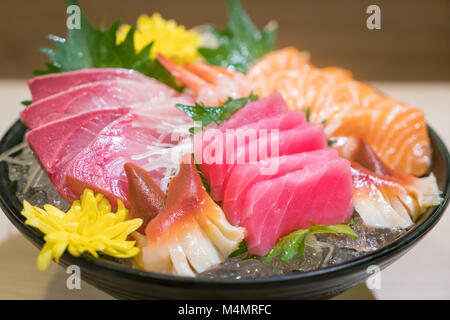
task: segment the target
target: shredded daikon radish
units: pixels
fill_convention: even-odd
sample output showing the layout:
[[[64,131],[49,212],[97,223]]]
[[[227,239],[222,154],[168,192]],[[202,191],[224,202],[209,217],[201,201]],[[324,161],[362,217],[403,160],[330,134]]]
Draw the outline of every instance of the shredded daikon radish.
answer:
[[[10,163],[21,165],[29,165],[30,163],[20,160],[9,157],[13,154],[22,150],[28,146],[27,142],[23,141],[25,142],[20,143],[17,145],[5,151],[1,154],[0,155],[0,161],[4,161]]]
[[[178,173],[179,167],[179,162],[182,155],[193,152],[192,139],[189,130],[193,125],[191,121],[185,118],[179,117],[165,117],[151,114],[150,118],[158,121],[153,122],[135,121],[132,124],[133,127],[148,128],[154,130],[157,137],[156,141],[147,146],[148,151],[132,156],[132,160],[139,160],[146,159],[147,163],[142,166],[146,171],[162,171],[163,177],[160,182],[160,186],[163,191],[167,192],[168,186],[171,179]]]

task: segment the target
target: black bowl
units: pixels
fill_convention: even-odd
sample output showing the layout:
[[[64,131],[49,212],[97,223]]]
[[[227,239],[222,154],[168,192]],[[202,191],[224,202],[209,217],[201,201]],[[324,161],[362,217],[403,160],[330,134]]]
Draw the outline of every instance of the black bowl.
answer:
[[[442,203],[422,216],[416,225],[398,239],[386,246],[365,256],[318,270],[292,275],[251,280],[218,280],[196,279],[167,275],[137,270],[108,261],[74,257],[67,253],[63,254],[59,263],[64,267],[75,265],[80,266],[82,279],[116,298],[141,299],[261,299],[267,298],[278,299],[288,298],[305,299],[330,298],[364,281],[371,275],[367,271],[369,266],[376,265],[382,269],[388,266],[412,248],[440,219],[449,201],[450,196],[449,183],[450,156],[444,144],[435,132],[429,128],[433,152],[433,162],[432,171],[437,177],[440,189],[444,190]],[[15,194],[16,186],[8,178],[8,166],[3,161],[0,165],[0,205],[11,222],[37,247],[41,248],[44,242],[40,233],[24,224],[24,219],[20,213],[22,206]],[[0,142],[0,153],[22,142],[26,127],[18,120],[8,131]]]

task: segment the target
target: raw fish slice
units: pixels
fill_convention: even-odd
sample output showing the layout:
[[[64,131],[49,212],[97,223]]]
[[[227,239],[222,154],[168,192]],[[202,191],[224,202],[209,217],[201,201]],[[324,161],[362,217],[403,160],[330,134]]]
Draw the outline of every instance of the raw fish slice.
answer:
[[[305,201],[303,212],[313,211],[318,214],[312,221],[317,224],[323,224],[330,225],[348,222],[353,212],[353,204],[351,199],[353,192],[351,177],[350,163],[344,159],[340,158],[336,158],[327,162],[322,163],[322,165],[326,164],[326,168],[321,178],[317,180],[316,184],[309,189],[309,197],[306,199],[311,199],[312,203],[310,207]],[[301,197],[299,193],[295,193],[289,203],[287,214],[284,218],[291,221],[297,225],[302,225],[309,224],[311,219],[303,215],[298,215],[297,210],[304,201],[300,201]],[[279,232],[285,234],[291,232],[290,226],[286,223]],[[320,196],[316,199],[318,193],[324,193],[329,192],[327,199]],[[343,214],[345,218],[339,219],[339,213]]]
[[[231,129],[235,129],[263,119],[268,118],[275,116],[280,115],[288,110],[287,106],[281,95],[278,93],[273,93],[262,99],[249,103],[242,108],[238,111],[228,120],[220,126],[221,130]]]
[[[176,91],[154,80],[150,81],[140,82],[123,80],[101,81],[78,86],[38,101],[33,103],[21,112],[21,117],[25,124],[31,129],[38,127],[47,123],[85,112],[99,109],[119,107],[124,107],[141,102],[154,103],[160,102],[179,95]]]
[[[115,121],[101,131],[93,142],[77,156],[66,171],[64,183],[78,195],[87,187],[105,195],[110,201],[118,198],[128,205],[128,185],[124,167],[125,163],[131,162],[147,170],[155,181],[165,191],[168,180],[175,174],[178,167],[178,160],[180,156],[190,150],[191,146],[188,129],[193,123],[186,117],[172,117],[153,115],[145,115],[134,113],[130,113]]]
[[[264,88],[267,82],[267,79],[270,79],[274,72],[280,70],[295,70],[309,64],[308,58],[294,47],[287,47],[280,50],[275,51],[266,55],[255,64],[255,66],[251,68],[247,74],[248,80],[253,84],[255,88],[259,89],[262,92],[254,92],[257,94],[264,97],[269,89]]]
[[[144,114],[156,114],[161,116],[178,117],[186,117],[185,113],[175,107],[176,104],[193,105],[194,101],[188,96],[183,94],[177,97],[173,97],[163,101],[157,102],[152,102],[150,103],[146,102],[135,104],[129,107],[135,111],[133,112]]]
[[[413,221],[410,216],[408,210],[415,212],[419,210],[418,205],[414,198],[411,198],[403,185],[394,179],[376,175],[376,174],[367,170],[360,166],[353,164],[352,170],[354,190],[354,201],[355,209],[361,217],[366,225],[371,227],[392,228],[406,228],[413,225]]]
[[[353,211],[352,198],[353,193],[352,186],[352,181],[349,162],[343,159],[336,159],[325,162],[314,162],[306,165],[303,169],[291,172],[283,176],[255,183],[248,191],[242,206],[243,215],[247,217],[241,224],[247,229],[248,235],[246,241],[250,253],[258,255],[266,255],[273,247],[279,238],[295,230],[309,228],[312,223],[329,225],[333,224],[346,223],[351,217]]]
[[[351,183],[349,183],[349,162],[342,159],[335,159],[331,161],[306,165],[303,175],[308,176],[308,170],[314,171],[314,180],[310,181],[308,188],[298,188],[295,180],[285,180],[284,190],[290,197],[284,200],[274,213],[268,212],[263,220],[260,221],[261,225],[268,225],[263,233],[286,235],[298,229],[304,229],[304,227],[292,229],[292,226],[310,226],[313,222],[317,224],[334,224],[343,223],[336,218],[336,214],[346,212],[350,212],[346,217],[346,221],[350,218],[353,207],[352,202],[348,200],[352,193]],[[325,198],[321,197],[317,198],[317,193],[328,192],[328,190],[334,193]],[[301,212],[310,212],[315,214],[314,218],[298,213]],[[257,243],[260,243],[265,235],[260,233]],[[324,223],[315,221],[329,221]],[[304,201],[304,199],[310,199],[310,201]],[[277,196],[281,197],[284,195],[280,194]],[[330,167],[334,168],[330,172]],[[312,170],[311,166],[315,166]]]
[[[255,183],[285,175],[290,172],[299,170],[309,163],[324,162],[338,158],[337,152],[330,148],[297,154],[282,156],[278,158],[270,158],[253,164],[235,165],[231,171],[225,186],[224,199],[222,203],[222,207],[230,223],[234,225],[240,225],[240,222],[246,218],[240,210],[245,198],[247,192]],[[271,167],[278,167],[277,173],[271,175],[264,175],[264,171]]]
[[[312,179],[306,180],[309,187],[304,187],[297,190],[298,186],[302,184],[302,180],[296,181],[288,179],[282,179],[278,180],[268,179],[265,185],[256,184],[257,188],[258,194],[253,193],[253,197],[258,197],[258,200],[254,199],[254,204],[248,206],[243,208],[241,203],[242,215],[246,217],[241,221],[241,225],[250,230],[249,235],[246,240],[247,246],[258,247],[267,235],[271,239],[272,235],[278,235],[277,239],[283,236],[280,232],[284,229],[284,225],[286,220],[288,206],[294,200],[294,196],[300,199],[311,199],[312,191],[326,171],[326,164],[317,164],[315,168],[311,169],[311,165],[305,165],[304,170],[313,170]],[[304,201],[297,203],[294,214],[304,213],[304,209],[308,210],[308,206]],[[272,203],[276,206],[267,208],[267,212],[262,212],[259,206],[261,202],[268,204]],[[296,216],[288,222],[290,226],[295,226]],[[305,178],[311,177],[311,174],[304,173]],[[275,190],[280,190],[283,192],[275,192]],[[247,205],[246,199],[243,203]],[[253,217],[255,211],[257,216]]]
[[[165,209],[156,216],[148,225],[146,229],[146,238],[136,235],[138,239],[138,246],[143,249],[136,259],[139,266],[146,270],[193,277],[197,273],[201,272],[226,260],[231,253],[237,248],[245,236],[245,229],[238,227],[234,227],[228,223],[222,210],[210,197],[203,186],[202,182],[190,155],[186,154],[182,160],[178,174],[170,183]]]
[[[428,208],[439,204],[441,200],[437,182],[433,174],[431,174],[427,177],[419,178],[402,173],[397,172],[386,166],[371,148],[364,141],[360,141],[359,145],[351,158],[354,162],[352,166],[352,172],[354,184],[354,197],[355,209],[362,218],[365,224],[371,227],[400,228],[405,228],[411,226]]]
[[[125,163],[124,168],[127,176],[128,184],[128,194],[130,209],[130,215],[129,219],[140,218],[143,220],[141,227],[136,231],[144,235],[147,224],[160,212],[164,209],[166,196],[147,171],[133,163]]]
[[[304,112],[300,111],[287,111],[277,115],[254,122],[246,124],[238,128],[228,128],[224,129],[222,126],[218,128],[209,128],[196,135],[194,141],[194,150],[196,162],[201,164],[202,173],[207,180],[209,180],[211,170],[215,168],[214,163],[210,164],[209,157],[204,160],[204,156],[208,156],[210,150],[214,149],[221,142],[225,150],[235,149],[237,145],[242,145],[245,138],[247,142],[259,138],[261,134],[270,133],[270,130],[287,130],[306,123],[306,118]],[[221,163],[227,163],[227,153],[223,151]],[[203,140],[199,141],[200,134]],[[215,153],[213,158],[216,158]]]
[[[109,80],[116,80],[120,79],[138,81],[146,81],[150,79],[140,73],[130,69],[112,68],[100,68],[96,69],[85,69],[67,72],[49,74],[36,77],[28,81],[28,85],[31,92],[33,102],[36,102],[47,97],[80,85],[95,82]]]
[[[382,99],[373,103],[373,107],[369,108],[363,108],[358,111],[353,112],[351,117],[347,114],[336,115],[334,120],[330,122],[331,130],[326,129],[332,136],[336,137],[338,142],[343,137],[359,137],[364,139],[384,162],[396,171],[419,176],[425,174],[431,163],[431,152],[424,114],[421,110],[400,103],[392,99]],[[340,126],[334,126],[336,122]],[[342,146],[339,142],[337,145]]]
[[[64,198],[70,202],[79,199],[63,183],[64,172],[71,162],[97,135],[107,125],[128,112],[128,108],[97,110],[78,115],[54,122],[48,124],[32,130],[26,134],[27,141],[39,160],[42,166],[49,176],[51,181],[55,185],[57,190]]]
[[[274,93],[262,99],[249,103],[238,111],[228,120],[219,126],[213,124],[208,127],[209,130],[218,130],[223,133],[230,129],[236,129],[244,127],[253,126],[259,121],[269,118],[273,119],[288,111],[287,106],[281,95],[278,93]],[[201,144],[200,144],[204,150],[213,140],[212,136],[208,139],[203,138]],[[202,135],[202,137],[209,133],[201,132],[196,135]],[[196,161],[199,162],[200,156],[196,153]],[[264,126],[261,128],[276,128],[272,126]],[[302,124],[304,120],[299,119]]]
[[[293,154],[327,148],[327,139],[322,126],[318,124],[308,123],[288,130],[281,131],[276,134],[273,131],[265,137],[261,137],[242,146],[239,146],[232,152],[233,156],[226,164],[213,164],[209,171],[209,176],[207,181],[211,187],[211,195],[215,201],[223,201],[224,186],[226,185],[226,180],[232,168],[235,164],[243,164],[263,160],[267,158]],[[199,165],[201,170],[203,165]]]
[[[272,52],[261,59],[247,72],[247,77],[253,85],[253,91],[261,97],[276,92],[280,92],[286,100],[290,109],[294,110],[310,108],[311,120],[315,122],[326,120],[326,131],[328,136],[336,138],[341,142],[350,137],[363,138],[387,165],[397,171],[418,176],[425,174],[431,165],[431,155],[430,142],[423,112],[416,108],[384,96],[368,85],[354,80],[349,72],[338,68],[330,68],[318,69],[311,65],[298,63],[301,53],[292,48]]]

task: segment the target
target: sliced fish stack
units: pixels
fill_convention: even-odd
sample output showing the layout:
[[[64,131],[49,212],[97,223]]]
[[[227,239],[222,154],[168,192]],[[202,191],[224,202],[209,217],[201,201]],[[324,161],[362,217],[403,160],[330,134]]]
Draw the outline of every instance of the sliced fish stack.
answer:
[[[89,187],[107,196],[114,205],[119,198],[127,204],[127,181],[123,165],[127,162],[133,162],[144,167],[148,166],[155,180],[167,187],[168,181],[178,170],[178,159],[186,150],[189,135],[190,119],[174,107],[176,103],[192,104],[192,99],[179,93],[163,84],[134,71],[121,69],[88,69],[78,71],[40,76],[29,81],[33,103],[21,112],[22,121],[32,130],[27,135],[27,140],[58,191],[67,201],[71,202],[80,196],[84,188]],[[158,159],[173,152],[173,167],[159,165]]]
[[[352,196],[353,192],[350,162],[339,157],[337,152],[328,147],[327,139],[322,125],[307,122],[302,111],[289,111],[280,94],[276,93],[261,100],[250,103],[232,116],[230,120],[214,129],[215,135],[207,139],[208,129],[201,133],[201,148],[198,148],[194,137],[194,147],[196,152],[202,151],[205,159],[212,150],[217,155],[218,150],[223,150],[223,154],[215,158],[223,161],[211,163],[204,162],[199,166],[211,188],[211,194],[215,201],[222,201],[224,211],[231,224],[245,227],[247,231],[246,243],[250,253],[258,255],[265,255],[273,248],[279,238],[295,230],[308,228],[313,224],[335,224],[348,222],[353,212]],[[277,129],[273,137],[249,134],[243,144],[237,143],[243,134],[268,129]],[[223,144],[230,128],[235,129],[236,141]],[[239,162],[239,157],[245,162]]]

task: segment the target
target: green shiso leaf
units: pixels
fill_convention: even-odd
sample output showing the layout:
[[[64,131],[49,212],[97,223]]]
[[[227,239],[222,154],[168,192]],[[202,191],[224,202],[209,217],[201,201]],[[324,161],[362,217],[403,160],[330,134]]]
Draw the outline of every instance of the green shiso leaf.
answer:
[[[260,30],[255,26],[243,8],[239,0],[229,0],[229,13],[230,19],[226,27],[221,31],[210,26],[208,29],[209,33],[215,37],[218,44],[218,48],[209,48],[203,47],[198,50],[208,63],[224,67],[232,67],[238,71],[244,73],[259,59],[267,53],[275,50],[276,32],[276,28]]]
[[[323,233],[336,234],[342,234],[350,237],[356,239],[358,238],[358,236],[350,226],[351,221],[349,224],[344,224],[332,225],[326,226],[328,225],[315,225],[313,224],[310,228],[310,233],[315,234]]]
[[[223,107],[207,107],[202,104],[196,102],[194,106],[185,105],[181,104],[176,104],[176,108],[182,111],[196,122],[200,122],[202,127],[207,126],[213,122],[217,124],[220,124],[231,118],[232,115],[243,107],[250,102],[255,101],[259,98],[252,93],[247,97],[236,99],[228,98]],[[196,132],[196,128],[191,128],[192,133]]]
[[[297,253],[301,259],[302,258],[306,247],[306,238],[311,235],[324,233],[329,234],[340,234],[349,236],[355,239],[359,237],[358,236],[351,227],[354,223],[352,218],[348,224],[328,225],[317,225],[313,223],[311,227],[307,229],[299,229],[279,239],[277,243],[274,247],[264,258],[263,263],[267,263],[277,256],[281,255],[280,260],[282,262],[286,262],[292,259]],[[249,251],[244,240],[235,251],[229,255],[229,258],[239,256]],[[251,259],[258,259],[261,257],[250,255],[244,260]]]
[[[306,245],[305,240],[308,235],[321,233],[346,235],[356,239],[358,236],[351,227],[352,220],[348,224],[330,225],[318,225],[312,224],[311,228],[297,230],[279,239],[277,243],[265,258],[262,263],[270,262],[272,259],[281,254],[280,261],[285,262],[290,260],[298,253],[299,257],[302,258]]]
[[[136,52],[134,44],[134,34],[135,30],[131,28],[123,42],[117,45],[116,34],[121,22],[116,22],[108,29],[104,30],[93,28],[85,16],[81,11],[81,29],[69,29],[67,35],[66,39],[53,35],[47,36],[54,43],[54,48],[40,48],[40,51],[48,56],[50,61],[46,63],[46,69],[38,70],[33,71],[35,75],[63,72],[89,68],[105,68],[103,67],[133,69],[158,80],[177,90],[180,89],[171,75],[157,60],[152,60],[149,55],[152,44],[146,46],[140,52]],[[67,0],[67,5],[78,5],[77,0]]]

